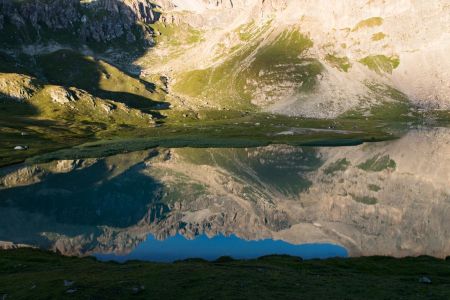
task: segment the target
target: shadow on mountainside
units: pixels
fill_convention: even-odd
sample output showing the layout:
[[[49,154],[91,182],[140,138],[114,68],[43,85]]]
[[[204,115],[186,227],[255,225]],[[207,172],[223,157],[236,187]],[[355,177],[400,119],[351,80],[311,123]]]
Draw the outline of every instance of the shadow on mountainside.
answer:
[[[101,0],[88,4],[81,4],[79,0],[67,0],[45,1],[32,0],[23,2],[9,1],[0,2],[0,47],[12,55],[0,54],[0,72],[25,74],[34,76],[48,83],[83,89],[95,96],[121,102],[132,108],[135,108],[161,119],[162,115],[157,111],[169,108],[169,104],[164,101],[164,93],[156,90],[156,85],[131,74],[129,70],[133,69],[133,74],[140,73],[140,69],[132,63],[153,46],[153,32],[150,25],[159,19],[159,13],[152,11],[156,6],[146,6],[141,2],[131,3],[132,7],[122,2]],[[111,58],[115,66],[95,58],[100,56],[104,59]]]
[[[158,97],[155,85],[130,76],[118,69],[102,61],[87,57],[75,52],[67,50],[59,50],[59,51],[35,57],[36,64],[39,70],[47,81],[51,83],[68,87],[76,87],[87,91],[94,96],[109,99],[123,103],[132,108],[138,109],[147,113],[152,113],[153,110],[159,110],[166,109],[170,106],[166,102],[152,99]]]

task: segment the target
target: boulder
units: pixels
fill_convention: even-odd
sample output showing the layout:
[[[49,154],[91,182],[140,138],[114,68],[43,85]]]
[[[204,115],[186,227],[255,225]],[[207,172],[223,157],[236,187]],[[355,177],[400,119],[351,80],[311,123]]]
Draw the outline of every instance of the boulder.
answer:
[[[4,73],[0,75],[0,94],[7,98],[19,101],[24,101],[30,99],[39,87],[37,83],[35,78],[29,76],[18,74],[12,74]]]
[[[14,150],[20,151],[27,150],[28,148],[28,146],[24,145],[18,145],[14,147]]]
[[[428,277],[424,276],[419,278],[419,283],[427,284],[431,284],[432,282],[432,280]]]
[[[67,103],[75,101],[75,98],[72,93],[64,88],[60,87],[55,87],[51,89],[49,93],[50,96],[52,101],[59,104],[67,104]]]

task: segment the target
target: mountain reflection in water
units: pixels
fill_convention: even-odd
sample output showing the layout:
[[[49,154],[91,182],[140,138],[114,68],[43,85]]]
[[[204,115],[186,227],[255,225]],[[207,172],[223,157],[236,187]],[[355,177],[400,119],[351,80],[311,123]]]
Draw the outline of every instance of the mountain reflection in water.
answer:
[[[351,147],[327,147],[313,148],[278,145],[245,149],[156,149],[95,159],[57,161],[40,165],[8,167],[0,170],[0,239],[2,247],[29,245],[50,249],[69,255],[126,255],[147,245],[149,235],[160,241],[178,235],[190,239],[201,236],[235,236],[241,240],[279,240],[293,245],[308,244],[331,244],[344,246],[350,256],[369,255],[413,256],[425,254],[440,257],[450,256],[450,133],[450,129],[438,128],[411,131],[400,139],[381,143],[372,143]]]

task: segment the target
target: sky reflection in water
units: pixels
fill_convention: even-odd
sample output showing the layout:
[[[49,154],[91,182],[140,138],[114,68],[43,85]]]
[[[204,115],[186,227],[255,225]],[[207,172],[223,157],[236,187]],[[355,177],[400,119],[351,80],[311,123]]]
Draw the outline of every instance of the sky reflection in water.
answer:
[[[334,257],[348,257],[346,249],[337,245],[327,244],[311,244],[295,245],[280,241],[275,241],[270,239],[258,241],[247,241],[234,236],[226,237],[222,235],[210,238],[204,235],[198,237],[193,240],[189,240],[180,235],[174,236],[162,241],[157,240],[150,234],[145,241],[140,244],[130,253],[126,255],[104,254],[94,254],[96,258],[103,261],[107,261],[111,260],[119,262],[124,262],[130,260],[140,260],[162,262],[169,262],[191,258],[202,258],[208,260],[213,260],[223,256],[230,256],[237,259],[249,259],[274,254],[284,254],[301,257],[304,259],[322,259]]]

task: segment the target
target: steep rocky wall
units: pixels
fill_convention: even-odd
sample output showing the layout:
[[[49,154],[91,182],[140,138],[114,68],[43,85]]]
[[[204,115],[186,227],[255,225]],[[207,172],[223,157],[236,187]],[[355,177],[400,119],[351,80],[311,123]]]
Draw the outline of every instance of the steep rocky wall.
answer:
[[[136,25],[140,22],[144,24],[151,24],[158,20],[159,14],[154,12],[155,7],[149,0],[128,0],[124,1],[112,0],[103,0],[87,2],[81,2],[78,0],[67,0],[45,1],[36,0],[24,1],[19,3],[11,0],[4,0],[0,5],[0,30],[7,24],[11,25],[18,32],[26,28],[36,31],[38,34],[47,29],[56,32],[60,32],[77,36],[83,41],[107,42],[118,38],[125,37],[128,42],[133,42],[139,39],[150,40],[150,30],[144,26],[140,27],[142,36],[136,35],[138,31]]]

